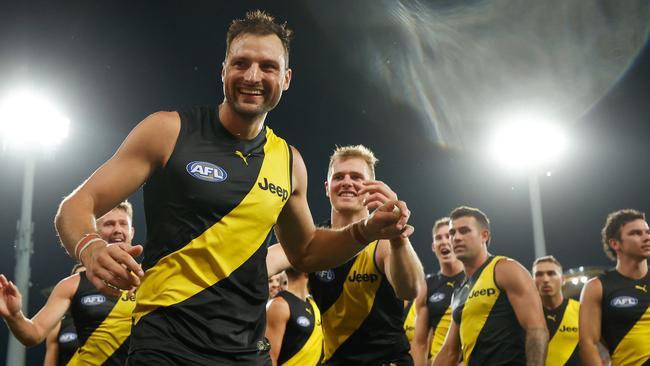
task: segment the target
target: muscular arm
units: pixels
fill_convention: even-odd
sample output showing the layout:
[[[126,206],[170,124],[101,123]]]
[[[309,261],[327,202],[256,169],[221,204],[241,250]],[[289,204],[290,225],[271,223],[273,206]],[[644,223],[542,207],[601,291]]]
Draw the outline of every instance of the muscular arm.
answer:
[[[397,297],[408,301],[412,300],[417,296],[419,284],[424,281],[424,275],[422,266],[418,257],[412,247],[408,238],[398,238],[387,241],[383,240],[379,242],[377,253],[377,264],[381,266]]]
[[[176,112],[159,112],[148,117],[135,127],[114,155],[63,201],[55,218],[55,225],[64,247],[70,254],[74,256],[75,245],[83,235],[96,232],[95,218],[100,217],[136,191],[156,168],[165,164],[173,148],[180,129],[180,118]],[[104,242],[95,242],[85,251],[80,259],[86,266],[89,279],[99,290],[112,295],[119,295],[119,291],[109,289],[102,281],[107,281],[123,289],[131,289],[139,284],[138,278],[129,274],[128,269],[141,276],[143,271],[131,256],[140,254],[142,246],[129,247],[123,244],[108,245]]]
[[[292,147],[293,155],[292,184],[293,190],[291,196],[279,216],[275,230],[277,236],[291,264],[297,269],[303,272],[312,272],[334,267],[350,259],[360,251],[366,243],[362,244],[357,242],[352,236],[351,225],[342,229],[316,229],[307,202],[307,171],[301,156],[297,150]],[[403,232],[410,214],[404,202],[399,201],[386,204],[378,208],[363,225],[363,231],[369,240],[396,238],[400,236],[407,237],[412,231]],[[398,205],[402,213],[398,218],[392,213],[393,205]]]
[[[288,269],[291,265],[280,243],[269,246],[266,259],[266,263],[268,275],[270,277],[277,274],[282,271]]]
[[[589,366],[601,366],[602,364],[598,349],[598,345],[601,337],[601,322],[602,310],[601,306],[602,296],[602,283],[597,277],[587,282],[582,291],[579,312],[579,350],[581,359],[584,365]]]
[[[59,322],[69,307],[79,282],[79,276],[75,275],[68,277],[57,284],[54,288],[44,307],[31,319],[26,318],[21,310],[22,304],[22,297],[15,285],[8,282],[4,276],[0,275],[0,313],[11,331],[18,340],[26,346],[32,346],[41,343]]]
[[[427,288],[426,284],[423,280],[419,288],[417,297],[415,301],[416,311],[416,319],[414,333],[411,348],[415,366],[425,366],[428,356],[429,348],[431,344],[431,339],[432,331],[429,326],[429,314],[427,304]]]
[[[281,297],[275,297],[272,301],[267,312],[266,327],[266,331],[265,335],[271,345],[270,354],[271,359],[274,366],[278,365],[278,359],[282,344],[283,339],[286,329],[286,325],[290,316],[290,311],[288,303]]]
[[[451,323],[444,342],[440,350],[434,359],[432,366],[454,366],[458,365],[460,358],[460,346],[461,348],[459,330],[457,323],[452,319]]]
[[[57,338],[61,325],[61,321],[51,330],[46,339],[46,351],[43,366],[57,366],[58,350],[58,342]]]
[[[525,351],[526,349],[526,361],[528,366],[541,366],[545,365],[548,340],[549,336],[543,313],[542,303],[533,281],[527,270],[517,262],[513,260],[502,260],[496,265],[495,272],[495,277],[497,285],[505,291],[519,323],[526,332]]]

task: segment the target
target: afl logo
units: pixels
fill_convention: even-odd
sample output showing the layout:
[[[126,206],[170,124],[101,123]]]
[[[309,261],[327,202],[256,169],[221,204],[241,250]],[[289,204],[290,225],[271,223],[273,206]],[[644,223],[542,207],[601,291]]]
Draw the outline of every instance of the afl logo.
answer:
[[[306,327],[310,326],[311,322],[310,321],[307,317],[303,316],[299,316],[296,321],[298,325],[303,326],[301,327]]]
[[[445,298],[445,294],[440,292],[437,292],[430,296],[429,301],[433,303],[436,303],[441,301]]]
[[[628,308],[636,306],[638,303],[638,299],[633,297],[627,296],[621,296],[614,298],[610,301],[610,305],[614,307],[621,308]]]
[[[224,182],[227,178],[227,172],[222,168],[216,165],[206,162],[198,161],[194,161],[187,164],[186,169],[189,174],[195,178],[205,181],[215,183]]]
[[[60,335],[58,339],[60,343],[66,343],[75,341],[77,338],[77,334],[68,332],[69,333],[64,333]]]
[[[331,282],[335,277],[334,271],[330,269],[331,270],[327,270],[321,271],[316,272],[316,275],[320,281],[325,282]]]
[[[90,306],[94,306],[98,305],[103,304],[106,300],[105,296],[101,295],[89,295],[82,298],[81,299],[81,304],[83,305]]]

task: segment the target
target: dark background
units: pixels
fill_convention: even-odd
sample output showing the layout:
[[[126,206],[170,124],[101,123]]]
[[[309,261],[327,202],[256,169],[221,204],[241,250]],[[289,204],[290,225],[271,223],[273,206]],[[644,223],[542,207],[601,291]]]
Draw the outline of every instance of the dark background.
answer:
[[[416,230],[411,239],[427,271],[437,270],[437,263],[430,251],[430,227],[434,220],[463,203],[483,209],[493,221],[492,252],[513,257],[527,266],[533,261],[532,230],[526,175],[505,172],[469,146],[442,147],[432,143],[414,110],[396,101],[340,56],[353,51],[342,42],[332,42],[330,30],[317,21],[319,15],[303,2],[180,2],[168,1],[119,4],[100,1],[35,2],[26,1],[2,7],[0,18],[0,90],[3,94],[16,85],[26,83],[52,96],[71,119],[71,134],[54,154],[38,160],[34,193],[34,238],[29,315],[33,315],[45,302],[39,291],[65,277],[73,264],[58,244],[52,222],[59,201],[109,158],[135,124],[156,110],[172,110],[185,105],[216,104],[223,99],[219,74],[225,50],[225,32],[231,19],[243,16],[246,10],[262,7],[286,22],[296,31],[290,62],[295,76],[279,107],[268,115],[267,124],[301,151],[309,171],[309,202],[316,222],[329,217],[329,205],[323,191],[328,159],[335,145],[364,144],[374,150],[380,160],[376,173],[408,203]],[[607,213],[628,206],[645,211],[650,210],[648,160],[650,128],[646,120],[650,112],[650,52],[646,46],[621,79],[583,117],[569,125],[571,133],[570,151],[549,177],[540,175],[547,249],[568,268],[583,265],[611,265],[601,250],[599,232]],[[7,151],[0,155],[0,272],[13,279],[16,221],[19,217],[23,170],[21,154]],[[141,192],[130,198],[135,206],[136,243],[141,243],[145,236]],[[44,345],[28,350],[27,365],[42,363]],[[0,326],[0,365],[6,360],[7,329]]]

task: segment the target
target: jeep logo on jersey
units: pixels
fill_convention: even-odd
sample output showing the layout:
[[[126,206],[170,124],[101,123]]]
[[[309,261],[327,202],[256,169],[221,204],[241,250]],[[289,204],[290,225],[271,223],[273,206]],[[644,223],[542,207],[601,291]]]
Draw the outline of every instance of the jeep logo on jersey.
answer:
[[[75,333],[68,332],[60,335],[58,339],[60,343],[66,343],[74,341],[77,339],[77,334]]]
[[[194,161],[187,164],[186,169],[189,174],[198,179],[209,182],[216,183],[222,182],[226,180],[228,175],[226,171],[222,168],[216,165],[206,162],[198,161]]]
[[[299,316],[296,321],[298,325],[303,326],[301,327],[306,327],[310,326],[311,322],[310,321],[307,317],[303,316]]]
[[[472,298],[480,296],[488,296],[488,297],[496,294],[496,290],[493,288],[489,288],[487,289],[483,289],[471,291],[468,297],[468,298]]]
[[[441,301],[446,297],[444,293],[438,292],[430,296],[429,301],[433,303],[436,303]]]
[[[638,303],[638,299],[633,297],[627,296],[619,296],[614,298],[610,301],[610,305],[614,307],[621,308],[627,308],[636,306]]]
[[[561,332],[578,332],[578,327],[569,327],[565,325],[564,325],[558,330]]]
[[[369,282],[373,283],[379,279],[379,276],[376,274],[363,274],[359,273],[358,274],[356,270],[348,277],[348,280],[354,282],[354,281],[359,282]]]
[[[269,182],[266,177],[265,179],[264,177],[264,182],[258,182],[258,184],[259,188],[263,190],[267,190],[271,193],[277,195],[277,196],[282,198],[282,201],[286,201],[288,198],[288,190],[279,186]]]
[[[330,269],[331,270],[327,270],[319,271],[315,273],[318,279],[323,282],[331,282],[335,277],[334,271]]]
[[[90,306],[94,306],[102,304],[106,301],[106,297],[102,295],[97,294],[95,295],[88,295],[81,298],[81,304],[83,305]]]

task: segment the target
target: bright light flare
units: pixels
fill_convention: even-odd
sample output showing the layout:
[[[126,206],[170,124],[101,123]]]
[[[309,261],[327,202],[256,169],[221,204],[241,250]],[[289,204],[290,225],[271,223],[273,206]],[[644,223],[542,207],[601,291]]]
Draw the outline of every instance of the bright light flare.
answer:
[[[35,148],[40,147],[53,147],[59,143],[68,136],[70,120],[64,116],[48,101],[42,97],[25,90],[22,90],[10,95],[4,99],[0,105],[0,138],[7,144],[19,147]]]
[[[504,124],[495,134],[490,149],[493,156],[507,166],[513,168],[522,168],[539,167],[544,164],[552,162],[559,157],[566,147],[566,138],[563,131],[558,125],[546,122],[542,119],[531,116],[522,115],[511,118],[509,123]]]

